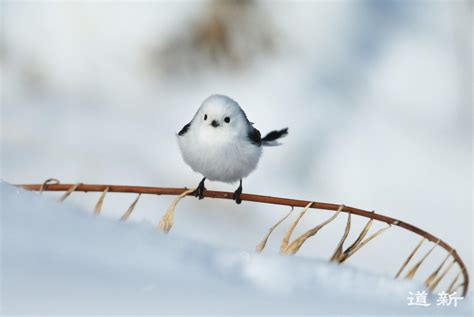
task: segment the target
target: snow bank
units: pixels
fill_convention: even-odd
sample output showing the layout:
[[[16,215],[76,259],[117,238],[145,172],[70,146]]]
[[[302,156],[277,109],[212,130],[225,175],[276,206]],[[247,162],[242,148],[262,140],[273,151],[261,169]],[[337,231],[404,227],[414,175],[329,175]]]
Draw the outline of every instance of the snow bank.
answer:
[[[3,312],[8,314],[25,313],[43,314],[62,313],[207,313],[282,313],[286,314],[307,313],[372,313],[409,311],[406,302],[407,291],[418,289],[416,285],[406,282],[396,282],[386,277],[376,276],[345,266],[338,266],[307,258],[272,255],[262,255],[215,247],[172,234],[166,235],[157,232],[154,227],[146,223],[137,224],[121,222],[94,216],[67,202],[60,204],[35,193],[26,192],[1,182],[2,274]]]
[[[173,233],[164,236],[147,223],[136,224],[114,221],[88,213],[68,203],[60,204],[35,193],[26,192],[1,182],[2,208],[2,275],[3,313],[21,313],[49,314],[54,313],[282,313],[289,315],[299,313],[355,313],[408,312],[406,301],[407,291],[420,289],[413,283],[392,281],[389,277],[376,276],[345,266],[338,266],[307,258],[257,254],[216,247],[181,237]]]

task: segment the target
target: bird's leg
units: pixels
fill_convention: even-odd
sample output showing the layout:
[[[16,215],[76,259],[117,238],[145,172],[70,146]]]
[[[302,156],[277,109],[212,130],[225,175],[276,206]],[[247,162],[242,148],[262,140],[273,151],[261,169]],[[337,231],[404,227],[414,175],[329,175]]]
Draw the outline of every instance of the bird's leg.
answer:
[[[204,198],[203,194],[206,189],[204,185],[206,178],[205,176],[200,182],[197,188],[193,194],[200,199],[202,199]]]
[[[233,198],[237,204],[240,204],[241,203],[241,199],[240,196],[242,192],[242,179],[240,179],[240,184],[236,191],[234,192],[233,197]]]

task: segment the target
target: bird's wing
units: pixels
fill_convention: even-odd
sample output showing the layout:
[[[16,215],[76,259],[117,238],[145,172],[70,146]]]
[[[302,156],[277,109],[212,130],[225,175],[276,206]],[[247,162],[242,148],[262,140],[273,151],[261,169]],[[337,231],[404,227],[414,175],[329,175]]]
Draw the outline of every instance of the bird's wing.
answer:
[[[181,136],[185,135],[188,131],[190,127],[191,123],[186,124],[179,132],[178,135]]]
[[[250,127],[248,134],[248,138],[252,144],[256,145],[257,146],[261,146],[261,135],[258,129],[254,128],[255,127]]]

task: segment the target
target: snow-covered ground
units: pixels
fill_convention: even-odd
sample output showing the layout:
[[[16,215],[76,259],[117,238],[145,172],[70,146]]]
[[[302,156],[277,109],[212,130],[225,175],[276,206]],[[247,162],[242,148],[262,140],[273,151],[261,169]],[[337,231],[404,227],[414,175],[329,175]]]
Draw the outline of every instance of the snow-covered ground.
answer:
[[[421,288],[414,283],[395,281],[390,277],[375,275],[346,266],[341,266],[303,257],[283,257],[276,254],[259,254],[201,243],[178,234],[163,234],[147,223],[136,224],[97,217],[68,202],[60,204],[36,193],[25,192],[2,182],[0,186],[2,201],[1,215],[2,223],[2,313],[9,314],[157,314],[282,314],[286,315],[343,313],[347,314],[430,313],[467,313],[467,305],[463,301],[457,309],[450,307],[437,308],[407,307],[408,292]]]
[[[180,54],[164,68],[155,52],[176,38],[184,38],[196,28],[194,22],[205,15],[208,1],[180,2],[29,2],[1,1],[0,69],[2,82],[1,123],[1,179],[11,183],[37,183],[54,176],[64,182],[103,183],[176,187],[195,186],[201,179],[182,162],[174,135],[192,116],[202,100],[212,93],[226,93],[241,103],[250,118],[263,133],[275,128],[289,126],[290,133],[281,147],[266,149],[257,171],[244,181],[244,192],[341,203],[379,212],[412,223],[440,237],[455,247],[471,273],[473,269],[471,59],[472,10],[469,1],[417,1],[407,5],[403,1],[259,2],[261,16],[253,9],[249,20],[239,24],[254,26],[233,31],[238,53],[247,54],[269,33],[273,41],[273,49],[256,53],[248,63],[235,69],[210,65],[205,59],[197,69],[187,68],[198,57]],[[188,244],[203,244],[212,252],[223,249],[249,253],[252,260],[254,245],[286,209],[247,203],[238,206],[222,201],[186,199],[180,204],[172,234]],[[349,260],[354,268],[391,277],[417,242],[417,237],[392,227]],[[156,224],[170,201],[165,197],[142,197],[137,209],[124,230],[153,231],[147,223]],[[301,255],[325,260],[342,234],[344,218],[340,216],[333,224],[302,248]],[[103,217],[117,219],[135,197],[128,195],[107,195],[104,205]],[[97,195],[73,194],[68,200],[90,211]],[[445,256],[437,249],[433,262],[420,270],[420,275],[429,274]],[[313,213],[304,218],[303,229],[321,220],[319,213]],[[210,189],[235,190],[234,186],[209,182]],[[178,244],[174,239],[150,234],[149,244],[165,239]],[[364,222],[355,218],[352,239]],[[265,254],[277,250],[277,240],[270,242]],[[101,217],[93,220],[122,228],[123,224],[113,224]],[[286,267],[286,258],[275,261]],[[281,237],[283,227],[274,233]]]

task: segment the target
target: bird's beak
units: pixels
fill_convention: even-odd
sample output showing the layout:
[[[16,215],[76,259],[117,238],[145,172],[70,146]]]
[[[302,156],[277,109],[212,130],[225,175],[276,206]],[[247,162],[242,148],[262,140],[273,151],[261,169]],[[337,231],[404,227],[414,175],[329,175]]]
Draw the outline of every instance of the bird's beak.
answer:
[[[214,119],[211,123],[211,125],[215,128],[219,126],[219,123],[215,120]]]

